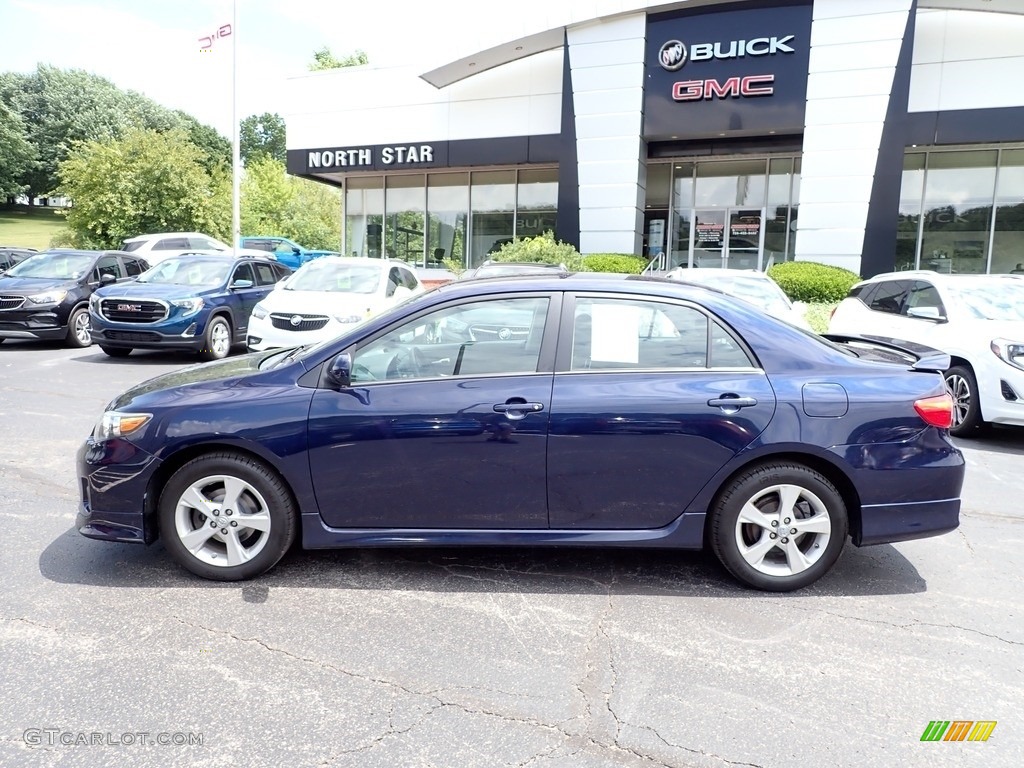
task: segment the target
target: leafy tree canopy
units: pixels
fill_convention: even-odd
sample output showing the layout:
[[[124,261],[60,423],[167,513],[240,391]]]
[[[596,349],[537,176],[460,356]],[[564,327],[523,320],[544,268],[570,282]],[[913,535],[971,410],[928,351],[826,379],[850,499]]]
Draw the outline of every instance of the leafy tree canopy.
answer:
[[[0,101],[0,197],[19,195],[24,189],[21,179],[28,174],[34,165],[35,155],[33,148],[24,137],[25,127],[21,117],[9,109]]]
[[[357,50],[352,54],[340,59],[334,56],[328,47],[326,45],[313,53],[313,61],[308,65],[310,71],[320,71],[348,67],[364,65],[370,63],[367,54],[361,50]]]
[[[341,224],[341,191],[323,184],[288,176],[283,163],[266,155],[254,157],[247,165],[242,185],[241,212],[242,233],[253,235],[275,235],[289,238],[308,248],[340,250]]]
[[[248,165],[250,160],[263,156],[268,156],[283,163],[286,161],[286,135],[285,122],[279,114],[264,113],[260,115],[252,115],[241,121],[240,128],[240,153],[243,163]]]

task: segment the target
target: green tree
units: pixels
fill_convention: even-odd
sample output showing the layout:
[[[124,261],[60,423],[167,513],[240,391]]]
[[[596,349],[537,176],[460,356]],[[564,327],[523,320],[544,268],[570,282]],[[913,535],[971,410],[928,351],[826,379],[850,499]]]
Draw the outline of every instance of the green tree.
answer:
[[[212,175],[204,166],[205,155],[181,129],[164,132],[131,128],[123,138],[84,141],[75,145],[59,167],[59,193],[73,199],[76,204],[66,212],[70,236],[66,241],[79,247],[102,248],[116,247],[125,238],[145,233],[168,231],[201,231],[222,238],[230,234],[230,180],[222,165]]]
[[[313,53],[313,61],[308,65],[309,71],[320,71],[348,67],[364,65],[370,63],[367,54],[363,51],[358,49],[352,54],[340,59],[334,56],[326,45]]]
[[[65,70],[42,64],[30,74],[6,73],[0,75],[0,101],[20,117],[24,125],[24,138],[31,147],[36,160],[20,174],[19,181],[31,196],[48,195],[58,184],[58,168],[76,142],[102,141],[123,136],[130,130],[137,128],[161,131],[184,130],[204,152],[207,171],[220,162],[230,162],[230,143],[211,128],[200,124],[184,112],[169,110],[139,93],[121,90],[108,80],[82,70]]]
[[[268,156],[283,163],[286,162],[286,131],[284,119],[277,113],[264,113],[260,115],[252,115],[242,120],[240,126],[240,153],[243,163],[248,165],[251,159],[262,156]]]
[[[288,176],[283,163],[266,155],[254,157],[247,165],[242,185],[241,209],[242,231],[248,234],[278,235],[292,239],[308,248],[339,250],[341,231],[341,194],[338,190],[323,184]]]
[[[21,179],[27,174],[33,165],[34,155],[33,148],[24,137],[25,125],[20,117],[0,102],[0,197],[8,197],[20,194],[24,189]]]

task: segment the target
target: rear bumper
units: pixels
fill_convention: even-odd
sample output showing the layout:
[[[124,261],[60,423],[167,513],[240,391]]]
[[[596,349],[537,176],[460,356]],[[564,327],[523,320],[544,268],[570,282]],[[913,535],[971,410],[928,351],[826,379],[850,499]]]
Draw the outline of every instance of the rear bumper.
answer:
[[[940,535],[956,529],[959,524],[960,498],[923,502],[865,506],[861,508],[861,528],[853,534],[853,543],[858,546],[866,546],[904,541]]]

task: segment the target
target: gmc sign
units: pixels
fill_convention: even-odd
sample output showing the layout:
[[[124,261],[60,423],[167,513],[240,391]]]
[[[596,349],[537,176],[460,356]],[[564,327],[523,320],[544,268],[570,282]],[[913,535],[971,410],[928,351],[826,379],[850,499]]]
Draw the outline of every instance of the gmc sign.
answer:
[[[773,74],[730,77],[722,82],[715,79],[681,81],[673,84],[672,97],[677,102],[746,97],[769,96],[773,94],[775,77]]]

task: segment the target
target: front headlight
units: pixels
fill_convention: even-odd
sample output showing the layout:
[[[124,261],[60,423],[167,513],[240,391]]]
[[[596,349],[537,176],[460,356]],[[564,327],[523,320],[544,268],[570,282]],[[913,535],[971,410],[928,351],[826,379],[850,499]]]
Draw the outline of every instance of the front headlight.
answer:
[[[26,297],[29,302],[42,305],[47,304],[59,304],[67,296],[67,291],[51,291]]]
[[[1024,343],[1010,341],[1005,339],[997,338],[990,341],[990,348],[993,353],[1002,360],[1012,366],[1024,370]]]
[[[267,308],[261,303],[257,303],[253,309],[252,313],[252,317],[258,319],[262,319],[266,317],[268,313]]]
[[[142,413],[128,413],[111,410],[104,412],[100,420],[95,427],[93,433],[93,438],[98,441],[106,440],[117,437],[124,437],[138,431],[152,418],[152,414]]]
[[[202,298],[189,298],[187,299],[170,300],[170,304],[173,306],[184,310],[184,315],[187,316],[197,313],[203,308],[204,303]]]

